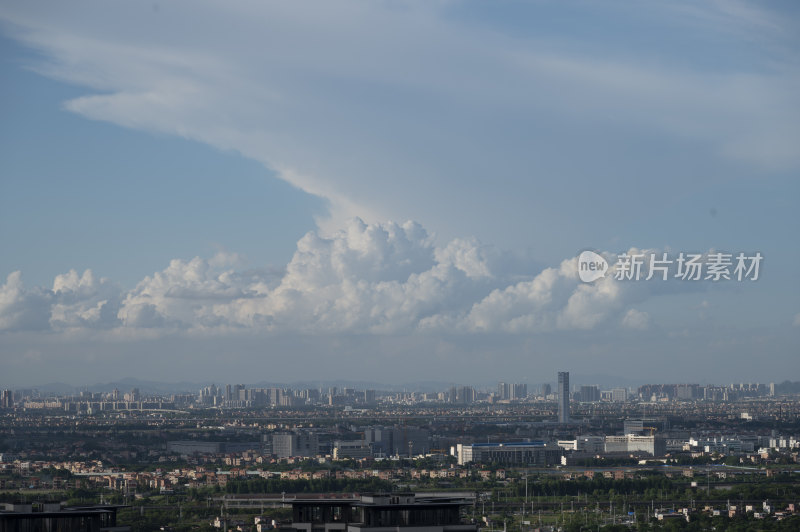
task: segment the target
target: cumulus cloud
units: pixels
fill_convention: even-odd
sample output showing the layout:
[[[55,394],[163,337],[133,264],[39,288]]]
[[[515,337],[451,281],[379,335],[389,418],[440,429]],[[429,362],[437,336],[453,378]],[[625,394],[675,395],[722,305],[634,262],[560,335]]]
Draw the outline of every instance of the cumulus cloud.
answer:
[[[227,331],[232,329],[276,332],[380,334],[422,332],[476,333],[536,333],[564,330],[582,330],[618,326],[643,330],[649,323],[649,315],[632,307],[646,299],[698,285],[694,283],[652,281],[628,282],[616,280],[613,272],[590,284],[579,282],[576,257],[566,259],[557,266],[529,272],[521,281],[504,262],[509,257],[471,238],[455,239],[437,246],[432,236],[417,222],[368,223],[356,218],[328,237],[313,230],[299,240],[294,255],[282,272],[241,268],[241,261],[234,255],[221,253],[209,259],[172,260],[165,269],[145,278],[128,291],[88,270],[80,274],[73,270],[56,277],[51,288],[24,289],[19,271],[11,274],[0,290],[0,328],[7,330],[34,329],[77,329]],[[629,254],[645,252],[633,248]],[[610,263],[615,255],[605,254]]]
[[[48,325],[48,314],[50,302],[50,297],[46,292],[38,289],[28,290],[24,288],[21,271],[16,271],[8,275],[5,284],[0,287],[0,330],[29,330],[46,329]]]
[[[120,303],[120,288],[104,278],[98,279],[91,270],[85,270],[81,276],[75,270],[71,270],[67,273],[56,276],[50,296],[52,300],[49,319],[50,324],[55,328],[79,327],[102,328],[111,328],[118,325],[117,314]]]
[[[8,276],[5,284],[0,287],[0,330],[36,330],[74,328],[111,328],[118,325],[116,315],[121,295],[120,288],[104,278],[98,279],[90,269],[80,275],[73,269],[67,273],[56,276],[52,289],[41,287],[26,289],[23,284],[21,271],[13,272]]]
[[[328,237],[311,232],[301,239],[281,281],[274,289],[255,292],[256,297],[214,305],[212,311],[229,323],[248,326],[260,324],[271,329],[297,329],[313,331],[327,331],[384,332],[413,329],[420,320],[433,313],[462,306],[474,287],[491,281],[488,261],[480,247],[475,241],[457,239],[440,248],[434,246],[431,237],[419,224],[413,222],[369,224],[355,218],[343,229]]]
[[[234,256],[218,255],[209,260],[197,257],[188,261],[178,259],[172,260],[167,268],[143,279],[135,288],[127,293],[118,312],[118,318],[123,325],[131,327],[167,327],[211,326],[219,324],[207,310],[216,303],[246,299],[255,292],[263,281],[256,273],[241,274],[230,268],[237,261]]]
[[[654,276],[652,280],[646,281],[650,269],[646,263],[641,270],[641,281],[620,281],[616,279],[616,271],[613,267],[606,276],[591,283],[581,283],[577,275],[577,257],[564,260],[558,267],[546,268],[531,279],[495,289],[484,298],[476,302],[465,316],[455,324],[460,329],[475,332],[503,331],[512,333],[543,332],[558,330],[590,330],[608,322],[611,317],[619,315],[632,305],[662,294],[703,289],[696,283],[680,283],[671,277],[665,282]],[[655,251],[632,248],[625,253],[629,255],[642,254],[646,256]],[[603,253],[609,264],[616,264],[616,256],[610,253]],[[623,326],[630,326],[631,321],[623,321]]]

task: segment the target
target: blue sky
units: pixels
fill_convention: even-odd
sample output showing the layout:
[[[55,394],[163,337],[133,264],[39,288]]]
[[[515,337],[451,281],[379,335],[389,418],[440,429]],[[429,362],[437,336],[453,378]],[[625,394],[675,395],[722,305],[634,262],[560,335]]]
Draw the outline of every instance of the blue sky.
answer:
[[[559,369],[663,380],[795,379],[800,340],[800,284],[796,278],[800,150],[798,7],[792,2],[647,3],[539,2],[315,2],[312,8],[276,3],[7,2],[0,9],[0,313],[0,355],[8,365],[0,386],[60,380],[76,384],[124,376],[169,379],[245,378],[221,360],[226,356],[277,380],[330,377],[384,379],[387,366],[397,379],[413,380],[421,363],[436,380],[464,382],[512,378],[540,382]],[[758,282],[659,286],[581,285],[568,274],[570,263],[584,248],[615,254],[630,250],[761,252],[766,259]]]
[[[259,163],[177,137],[147,134],[80,117],[63,109],[63,102],[86,91],[43,77],[27,68],[42,59],[6,37],[1,44],[2,121],[0,150],[3,163],[3,194],[0,200],[2,239],[16,261],[4,261],[4,276],[11,272],[6,268],[20,269],[31,284],[51,284],[54,275],[73,269],[93,269],[130,287],[173,257],[190,257],[226,249],[245,253],[253,264],[283,266],[301,235],[314,228],[313,215],[324,211],[324,202],[297,191]],[[256,229],[262,232],[269,245],[255,238]]]

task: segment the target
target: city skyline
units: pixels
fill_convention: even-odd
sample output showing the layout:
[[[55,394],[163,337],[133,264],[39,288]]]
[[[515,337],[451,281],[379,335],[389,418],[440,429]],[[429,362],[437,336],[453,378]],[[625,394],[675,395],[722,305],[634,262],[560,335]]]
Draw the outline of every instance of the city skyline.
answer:
[[[246,381],[241,379],[234,381],[212,380],[193,382],[165,382],[128,379],[103,383],[72,385],[65,383],[43,383],[38,385],[0,386],[0,390],[6,392],[33,393],[49,396],[74,396],[85,392],[121,395],[127,390],[145,395],[156,396],[174,393],[195,393],[198,389],[207,390],[213,389],[221,396],[237,395],[242,390],[280,389],[293,391],[316,390],[323,394],[346,394],[366,391],[384,393],[443,393],[451,397],[447,402],[462,402],[452,399],[465,393],[471,394],[469,402],[478,401],[476,393],[485,399],[491,396],[500,401],[515,401],[538,396],[543,397],[550,396],[554,397],[561,411],[560,391],[562,387],[561,375],[570,372],[558,372],[556,379],[549,381],[545,379],[510,382],[497,381],[487,382],[412,382],[395,384],[367,381],[330,380],[310,381]],[[614,392],[648,389],[662,390],[668,388],[691,390],[685,398],[699,398],[703,389],[755,392],[774,397],[783,387],[785,393],[795,393],[790,390],[800,390],[800,381],[772,381],[768,382],[744,381],[724,383],[720,382],[701,383],[688,381],[658,382],[653,381],[622,384],[613,380],[602,384],[580,376],[570,384],[568,375],[565,380],[569,395],[579,402],[600,402],[601,398],[612,399]]]
[[[332,378],[402,382],[430,380],[470,383],[492,376],[552,374],[568,368],[640,382],[677,381],[689,373],[697,382],[800,380],[800,285],[796,271],[800,154],[798,5],[787,2],[763,5],[746,2],[643,4],[514,3],[491,7],[481,2],[320,3],[311,8],[273,3],[222,6],[209,2],[134,3],[30,1],[0,5],[0,249],[0,386],[100,382],[122,377],[199,381],[215,376],[233,382],[244,372],[279,381]],[[606,276],[583,282],[578,259],[585,254],[610,265],[635,257],[642,261],[642,280],[613,266]],[[695,256],[706,269],[695,278],[680,275],[684,258]],[[671,266],[653,280],[647,257],[670,260]],[[737,277],[739,255],[761,268]]]

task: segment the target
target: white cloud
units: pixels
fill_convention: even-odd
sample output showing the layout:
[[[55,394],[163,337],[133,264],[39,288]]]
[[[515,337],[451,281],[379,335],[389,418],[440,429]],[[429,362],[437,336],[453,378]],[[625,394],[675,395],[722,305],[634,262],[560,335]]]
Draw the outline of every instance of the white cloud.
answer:
[[[260,324],[274,330],[290,329],[317,332],[327,331],[382,332],[413,329],[419,320],[442,308],[457,308],[473,286],[486,282],[490,278],[489,267],[477,242],[466,240],[454,240],[442,248],[434,247],[431,237],[420,225],[413,222],[369,224],[355,218],[343,229],[327,238],[312,231],[301,239],[281,281],[273,290],[259,291],[257,297],[215,305],[212,311],[229,323],[250,326]]]
[[[529,191],[516,177],[531,168],[529,159],[508,157],[508,135],[496,135],[521,120],[555,131],[580,116],[579,128],[593,139],[625,123],[636,131],[661,132],[681,142],[708,144],[711,152],[764,168],[795,168],[800,162],[796,148],[800,135],[796,98],[798,82],[795,53],[776,44],[790,38],[779,17],[744,4],[664,7],[637,10],[618,20],[642,32],[641,22],[675,26],[676,41],[688,30],[695,36],[720,36],[738,44],[746,41],[758,59],[758,69],[736,64],[734,49],[727,69],[707,69],[705,64],[660,61],[661,48],[614,52],[579,32],[566,41],[512,37],[495,28],[466,23],[450,16],[451,4],[426,2],[403,5],[355,2],[317,3],[312,10],[294,4],[173,2],[156,10],[142,3],[92,2],[67,6],[28,2],[4,4],[0,12],[10,34],[45,54],[46,61],[35,66],[41,73],[97,91],[68,101],[65,108],[89,118],[189,138],[260,161],[293,186],[330,201],[330,220],[319,222],[329,234],[355,215],[370,221],[410,214],[427,222],[459,215],[461,222],[480,214],[449,209],[446,200],[463,187],[479,201],[490,195],[498,206]],[[498,117],[497,131],[493,121],[472,115],[477,109]],[[530,146],[546,161],[547,144]],[[568,150],[581,150],[570,135]],[[552,164],[557,164],[565,153],[559,149]],[[734,26],[738,32],[733,39],[727,33]],[[629,160],[630,151],[615,155]]]
[[[126,294],[118,312],[118,317],[122,324],[129,327],[155,328],[168,327],[203,327],[221,325],[220,321],[211,310],[215,305],[244,300],[264,290],[268,279],[262,272],[252,271],[241,273],[231,268],[237,261],[236,256],[219,254],[207,261],[198,257],[188,261],[178,259],[172,260],[166,269],[145,278]]]
[[[8,275],[5,285],[0,286],[0,330],[27,330],[46,329],[48,325],[49,298],[47,293],[39,289],[29,290],[24,289],[21,271],[16,271]]]
[[[26,289],[22,281],[22,274],[18,271],[9,275],[4,285],[0,286],[0,330],[34,330],[76,328],[112,328],[118,325],[116,314],[121,295],[120,288],[106,279],[97,279],[91,270],[86,270],[81,276],[73,269],[67,273],[56,276],[52,289],[41,287]]]
[[[326,237],[311,231],[298,241],[295,254],[282,273],[241,269],[236,255],[218,254],[210,259],[172,260],[167,268],[143,279],[132,290],[124,291],[106,279],[98,279],[90,269],[80,275],[74,270],[55,278],[52,289],[25,290],[19,272],[14,272],[0,289],[0,328],[7,330],[49,328],[55,330],[112,329],[125,338],[124,330],[147,329],[164,331],[181,330],[207,333],[241,330],[260,332],[388,334],[420,332],[475,333],[530,333],[597,329],[616,316],[626,328],[647,328],[649,315],[631,307],[658,294],[680,291],[694,284],[674,282],[618,282],[611,274],[589,285],[578,281],[576,256],[536,273],[532,268],[524,280],[508,273],[507,256],[472,239],[456,239],[439,246],[418,222],[369,224],[354,218],[342,229]],[[630,254],[643,252],[632,248]]]
[[[521,282],[493,291],[482,300],[474,304],[461,324],[466,330],[491,332],[498,331],[517,333],[532,333],[559,330],[590,330],[602,324],[610,317],[617,314],[627,305],[650,297],[655,286],[653,283],[619,283],[611,274],[590,284],[580,282],[577,275],[577,256],[563,261],[558,268],[547,268],[531,280]]]
[[[75,270],[71,270],[67,273],[56,276],[51,293],[50,324],[56,328],[80,327],[101,328],[111,328],[119,324],[116,315],[120,302],[120,288],[104,278],[98,280],[91,270],[85,270],[83,274],[79,276]]]

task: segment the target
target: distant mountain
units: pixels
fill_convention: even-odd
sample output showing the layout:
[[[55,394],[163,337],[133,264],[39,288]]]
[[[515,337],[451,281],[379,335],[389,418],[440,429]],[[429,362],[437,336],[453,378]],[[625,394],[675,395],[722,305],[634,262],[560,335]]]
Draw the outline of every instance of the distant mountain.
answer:
[[[64,395],[69,395],[79,390],[76,387],[62,382],[53,382],[38,386],[20,387],[15,389],[35,389],[47,394]]]

